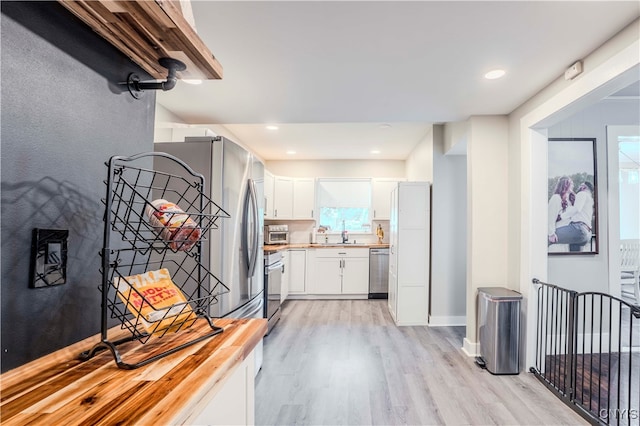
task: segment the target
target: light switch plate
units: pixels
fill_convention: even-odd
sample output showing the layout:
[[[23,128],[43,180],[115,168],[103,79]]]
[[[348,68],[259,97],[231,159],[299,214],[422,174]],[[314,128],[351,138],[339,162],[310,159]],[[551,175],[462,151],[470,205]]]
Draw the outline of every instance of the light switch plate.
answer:
[[[68,230],[59,230],[34,228],[32,238],[31,268],[30,275],[30,288],[40,288],[60,285],[66,283],[67,251]]]

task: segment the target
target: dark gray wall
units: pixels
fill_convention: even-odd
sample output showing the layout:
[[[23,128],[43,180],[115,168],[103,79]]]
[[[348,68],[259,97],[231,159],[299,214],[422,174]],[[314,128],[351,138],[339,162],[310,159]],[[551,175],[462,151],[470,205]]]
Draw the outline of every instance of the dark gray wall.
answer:
[[[153,150],[153,132],[155,93],[147,92],[142,100],[134,100],[117,82],[124,81],[130,72],[137,72],[144,78],[149,78],[126,57],[101,38],[56,2],[16,2],[2,1],[1,6],[1,237],[1,370],[7,371],[100,331],[100,249],[102,244],[104,183],[106,168],[103,163],[113,155],[126,155]],[[66,284],[43,289],[29,289],[30,248],[32,228],[69,229],[69,257]]]

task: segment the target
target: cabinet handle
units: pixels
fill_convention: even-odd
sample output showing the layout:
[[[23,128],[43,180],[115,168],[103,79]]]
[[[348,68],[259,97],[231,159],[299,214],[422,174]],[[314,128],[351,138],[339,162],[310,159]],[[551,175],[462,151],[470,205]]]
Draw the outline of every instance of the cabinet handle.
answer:
[[[373,213],[373,217],[376,218],[376,210],[374,210]]]
[[[314,211],[312,208],[311,213],[311,217],[314,217]]]
[[[277,209],[274,209],[274,217],[277,217]]]

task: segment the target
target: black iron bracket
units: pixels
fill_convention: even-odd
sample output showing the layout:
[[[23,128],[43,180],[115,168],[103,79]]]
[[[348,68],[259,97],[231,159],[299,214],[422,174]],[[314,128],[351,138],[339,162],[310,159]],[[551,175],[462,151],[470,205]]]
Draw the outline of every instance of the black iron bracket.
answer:
[[[160,90],[167,91],[173,89],[178,81],[176,72],[186,70],[186,65],[182,62],[176,59],[164,57],[159,59],[159,64],[168,70],[168,74],[165,81],[159,81],[155,80],[149,81],[141,81],[138,75],[134,73],[129,74],[127,81],[127,86],[130,93],[134,98],[139,99],[141,98],[145,90]]]

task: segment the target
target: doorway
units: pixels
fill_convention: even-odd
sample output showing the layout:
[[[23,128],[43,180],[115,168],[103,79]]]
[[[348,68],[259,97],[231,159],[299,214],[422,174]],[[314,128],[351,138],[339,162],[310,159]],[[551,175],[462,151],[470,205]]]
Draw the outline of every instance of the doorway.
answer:
[[[639,304],[637,292],[632,289],[623,288],[621,279],[622,247],[621,242],[640,240],[640,125],[613,125],[607,127],[608,156],[609,204],[610,219],[609,224],[609,247],[621,247],[621,250],[612,250],[609,259],[609,271],[610,293],[615,296],[632,299],[632,303]],[[633,287],[633,279],[630,283]]]

